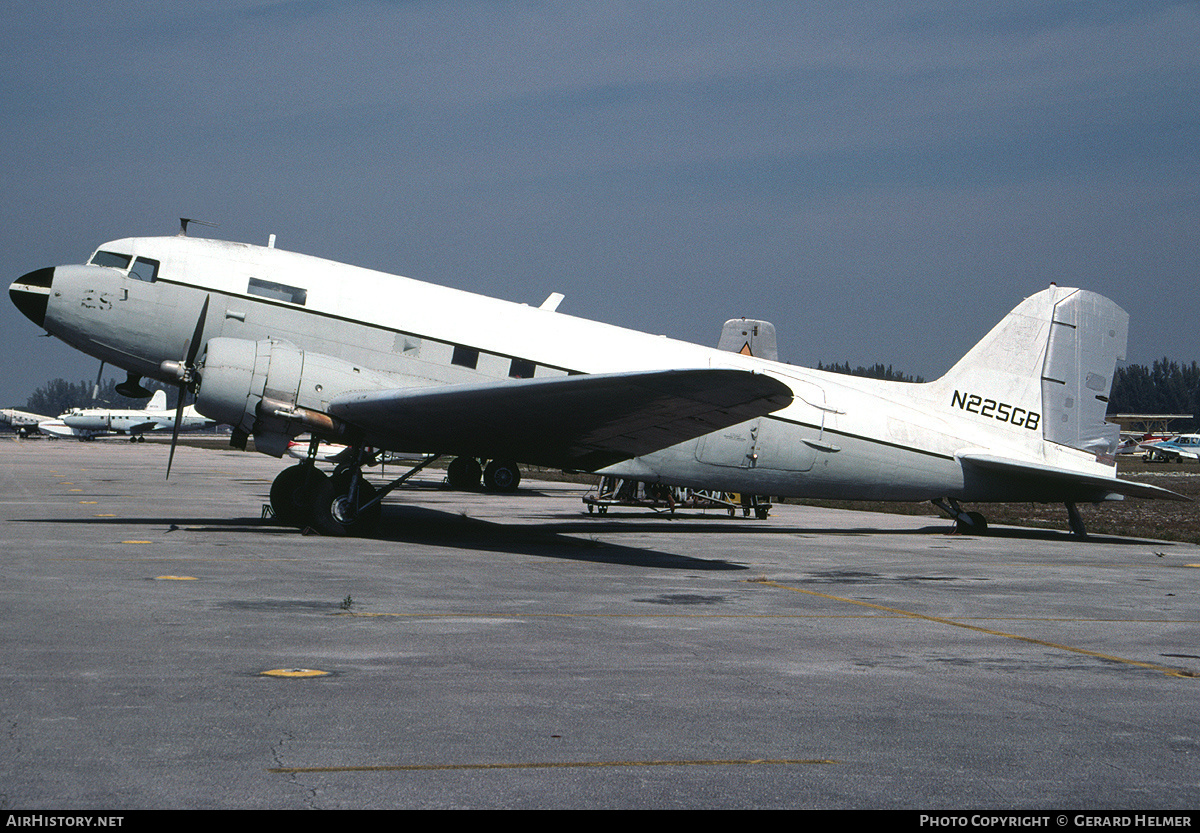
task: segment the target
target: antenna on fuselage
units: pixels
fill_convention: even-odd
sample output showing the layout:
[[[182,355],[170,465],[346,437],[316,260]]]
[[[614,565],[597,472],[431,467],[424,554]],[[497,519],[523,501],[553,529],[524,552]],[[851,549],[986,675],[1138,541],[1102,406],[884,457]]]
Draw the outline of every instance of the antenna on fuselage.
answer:
[[[192,218],[184,218],[180,217],[180,229],[177,236],[183,237],[187,237],[187,230],[189,223],[195,223],[201,225],[212,227],[218,227],[218,224],[210,222],[199,220]]]

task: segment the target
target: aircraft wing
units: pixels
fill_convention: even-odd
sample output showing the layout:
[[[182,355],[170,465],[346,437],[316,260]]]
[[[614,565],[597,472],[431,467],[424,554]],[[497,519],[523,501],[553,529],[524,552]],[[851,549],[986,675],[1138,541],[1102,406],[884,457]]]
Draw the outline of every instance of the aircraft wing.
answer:
[[[40,421],[37,427],[41,432],[50,436],[62,438],[88,436],[89,432],[75,429],[65,424],[62,420],[54,419]]]
[[[1092,499],[1103,499],[1104,494],[1117,494],[1142,498],[1190,501],[1191,498],[1163,488],[1128,480],[1084,473],[1047,465],[997,456],[979,451],[968,450],[956,453],[955,457],[964,463],[990,472],[994,472],[1025,480],[1034,480],[1066,487],[1075,487],[1082,493],[1093,493]],[[1088,496],[1081,496],[1079,500],[1088,500]]]
[[[793,400],[789,386],[761,373],[730,369],[690,369],[609,374],[596,374],[354,393],[334,398],[328,412],[364,430],[366,444],[390,449],[497,458],[557,468],[592,470],[648,453],[784,408]]]

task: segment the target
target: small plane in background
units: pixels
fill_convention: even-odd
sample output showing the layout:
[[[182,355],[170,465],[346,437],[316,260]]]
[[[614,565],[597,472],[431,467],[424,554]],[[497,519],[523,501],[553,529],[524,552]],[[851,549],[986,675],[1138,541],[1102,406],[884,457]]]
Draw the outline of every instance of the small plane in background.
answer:
[[[1137,433],[1133,432],[1122,432],[1120,436],[1120,443],[1117,450],[1117,455],[1132,455],[1144,453],[1146,446],[1171,439],[1175,434],[1156,432]]]
[[[1147,461],[1170,462],[1178,462],[1186,460],[1200,460],[1200,434],[1180,434],[1170,438],[1152,442],[1142,442],[1139,447],[1144,451],[1143,459]]]
[[[265,246],[188,237],[185,219],[177,236],[124,238],[101,245],[85,264],[41,268],[21,276],[10,287],[10,299],[33,323],[70,345],[129,372],[128,386],[147,375],[196,394],[197,411],[232,428],[231,445],[281,457],[301,432],[350,447],[331,476],[315,468],[311,458],[280,472],[270,491],[277,518],[330,535],[369,534],[380,518],[382,497],[439,456],[470,478],[482,460],[485,487],[506,491],[519,482],[519,464],[593,472],[647,482],[757,495],[934,502],[964,531],[983,532],[987,521],[959,502],[1061,502],[1074,533],[1086,534],[1076,504],[1131,496],[1188,500],[1172,491],[1116,477],[1117,427],[1104,419],[1116,360],[1124,357],[1129,316],[1110,299],[1085,290],[1052,285],[1024,300],[940,379],[925,383],[882,381],[806,369],[743,353],[692,344],[561,314],[555,294],[536,308],[274,248],[274,235]],[[430,456],[380,490],[362,475],[382,451],[424,451]]]
[[[10,424],[19,436],[24,437],[38,433],[40,423],[50,421],[54,418],[16,409],[0,409],[0,423]]]
[[[196,412],[194,406],[185,407],[180,416],[166,408],[166,392],[160,389],[153,394],[145,409],[74,408],[60,415],[57,419],[40,422],[38,427],[42,432],[55,437],[85,440],[103,436],[128,435],[131,442],[144,441],[144,433],[173,431],[179,418],[179,431],[193,431],[214,426],[214,421],[206,418]]]

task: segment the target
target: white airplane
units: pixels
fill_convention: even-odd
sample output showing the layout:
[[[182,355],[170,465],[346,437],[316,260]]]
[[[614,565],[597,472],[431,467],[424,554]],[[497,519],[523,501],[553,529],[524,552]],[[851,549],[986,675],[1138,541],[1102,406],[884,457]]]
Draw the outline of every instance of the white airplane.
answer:
[[[1144,459],[1148,461],[1179,462],[1186,460],[1200,460],[1200,434],[1180,434],[1170,438],[1165,438],[1160,440],[1140,443],[1139,448],[1144,451]]]
[[[101,436],[128,435],[131,441],[144,441],[143,435],[148,432],[173,431],[178,419],[180,431],[192,431],[214,426],[215,422],[198,414],[193,406],[185,407],[180,415],[166,409],[166,393],[162,389],[155,391],[146,409],[74,408],[62,414],[56,419],[39,422],[38,427],[42,432],[56,437],[86,440]]]
[[[481,459],[485,484],[498,490],[515,486],[522,463],[721,491],[785,496],[935,502],[965,530],[983,530],[986,521],[959,503],[1001,501],[1063,502],[1073,531],[1085,534],[1076,504],[1132,496],[1187,499],[1170,491],[1117,478],[1114,457],[1119,429],[1104,420],[1115,361],[1125,353],[1128,315],[1110,300],[1088,291],[1052,286],[1024,300],[942,378],[928,383],[897,383],[825,373],[558,314],[556,295],[537,308],[303,255],[261,246],[186,237],[186,221],[176,237],[127,238],[102,244],[86,264],[38,269],[15,280],[9,291],[14,304],[33,322],[77,349],[128,370],[131,385],[146,375],[195,391],[198,412],[233,427],[232,443],[280,457],[302,431],[354,449],[329,477],[307,461],[282,472],[270,490],[278,518],[331,535],[366,534],[380,518],[380,498],[437,456],[450,456],[459,476],[469,478]],[[373,456],[367,449],[437,453],[378,491],[360,472]]]
[[[0,423],[9,424],[22,438],[38,432],[38,427],[40,423],[48,421],[53,418],[17,409],[0,409]]]

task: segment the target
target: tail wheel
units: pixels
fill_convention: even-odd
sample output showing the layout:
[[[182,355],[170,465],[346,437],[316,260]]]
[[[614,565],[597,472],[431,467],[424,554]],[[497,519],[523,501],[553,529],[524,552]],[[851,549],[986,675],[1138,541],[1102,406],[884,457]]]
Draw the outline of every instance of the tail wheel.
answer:
[[[341,474],[327,479],[317,488],[314,499],[312,518],[313,525],[321,534],[333,537],[368,536],[377,525],[381,515],[381,503],[366,506],[377,494],[376,488],[360,476],[354,501],[351,500],[350,491],[353,478],[351,474]]]
[[[518,466],[510,461],[492,460],[483,471],[483,479],[484,485],[489,491],[504,492],[511,492],[516,490],[520,482],[520,472]]]
[[[956,531],[962,534],[986,534],[988,527],[985,517],[981,513],[972,511],[966,513],[966,519],[961,517],[956,520]]]

